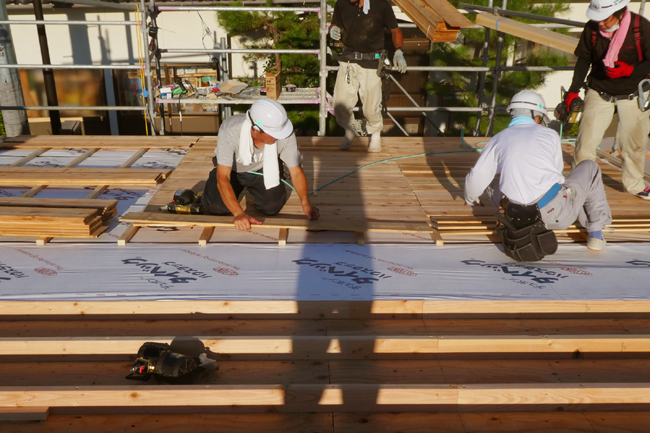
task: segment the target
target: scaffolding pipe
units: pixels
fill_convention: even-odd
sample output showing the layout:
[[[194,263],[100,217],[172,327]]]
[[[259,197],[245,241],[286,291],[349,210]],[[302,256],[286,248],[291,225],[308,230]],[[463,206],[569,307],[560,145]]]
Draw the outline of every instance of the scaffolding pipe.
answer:
[[[58,99],[57,95],[53,69],[44,67],[43,72],[44,84],[48,106],[58,106]],[[37,30],[43,65],[50,65],[51,61],[50,57],[47,37],[44,25],[37,25]],[[60,112],[55,111],[49,114],[52,135],[59,135],[61,128]],[[37,20],[43,20],[42,0],[33,0],[34,13]]]
[[[9,104],[24,105],[25,103],[20,79],[17,71],[7,68],[2,68],[0,71],[0,104]],[[13,137],[21,135],[28,135],[30,132],[26,111],[22,110],[16,111],[3,111],[2,114],[4,124],[5,132],[8,137]],[[4,25],[0,25],[0,66],[11,65],[16,63],[16,57],[11,34],[9,26]],[[5,2],[1,2],[0,7],[0,18],[7,18],[7,13]]]
[[[465,3],[459,3],[458,7],[467,10],[472,10],[488,12],[497,15],[506,17],[511,16],[547,22],[549,23],[562,24],[569,26],[583,28],[586,23],[582,22],[557,18],[512,11],[507,10],[505,5],[502,8],[494,7],[479,6]]]
[[[20,106],[0,106],[0,110],[46,110],[51,111],[74,110],[82,110],[105,111],[145,111],[146,107],[126,106],[55,106],[26,106],[22,105]]]
[[[76,21],[54,20],[2,20],[0,24],[11,25],[31,25],[29,24],[38,25],[87,25],[85,26],[94,25],[137,25],[137,21]]]
[[[0,69],[98,69],[102,70],[106,69],[106,65],[50,65],[28,64],[17,64],[1,65],[0,63]],[[136,65],[110,65],[111,69],[115,69],[136,70],[143,69],[143,67]]]
[[[421,108],[417,102],[411,96],[407,91],[395,78],[391,73],[390,78],[405,95],[411,102],[416,108]],[[425,111],[421,111],[424,117],[440,134],[444,136],[444,134],[436,124],[427,116]]]
[[[76,4],[101,7],[112,9],[124,10],[129,11],[135,11],[137,6],[130,4],[121,4],[109,2],[94,0],[56,0],[57,3]]]
[[[223,48],[211,49],[192,49],[188,48],[184,49],[170,48],[161,48],[160,53],[175,53],[173,54],[184,53],[211,54],[216,53],[227,53],[260,54],[309,54],[320,55],[320,50],[283,49],[227,49]]]
[[[644,15],[644,11],[646,2],[646,0],[641,0],[641,3],[639,11],[639,15],[643,16]]]
[[[320,0],[320,66],[319,76],[320,80],[319,122],[319,128],[318,135],[322,137],[326,136],[327,114],[327,102],[326,98],[327,92],[326,88],[328,72],[326,67],[327,51],[327,37],[328,33],[327,22],[327,5],[326,0]]]
[[[493,82],[492,95],[489,110],[489,120],[488,127],[486,132],[486,136],[491,136],[493,132],[494,121],[496,116],[496,99],[498,88],[498,83],[501,73],[499,69],[499,66],[501,62],[503,47],[503,38],[501,32],[497,32],[498,36],[497,50],[495,64],[496,65],[495,70],[493,74]]]
[[[172,11],[233,11],[256,12],[291,12],[298,13],[302,12],[321,13],[321,8],[311,7],[272,7],[264,6],[258,7],[236,6],[162,6],[158,6],[156,9],[161,12]]]
[[[490,29],[485,27],[485,37],[483,45],[482,62],[483,67],[486,67],[489,60],[489,51]],[[478,107],[482,107],[483,103],[483,98],[486,76],[486,72],[482,71],[484,72],[479,73],[479,85],[477,94],[478,98]],[[482,111],[477,113],[477,119],[473,136],[478,136],[480,133],[480,125],[482,118]],[[488,5],[491,9],[493,6],[493,0],[490,0]]]
[[[140,0],[140,12],[142,15],[141,25],[142,39],[144,46],[145,82],[146,80],[146,101],[148,108],[148,115],[151,126],[151,134],[155,136],[156,135],[155,107],[153,97],[153,90],[151,74],[151,65],[149,45],[149,37],[147,29],[147,19],[148,15],[145,0]],[[142,97],[145,97],[144,92]]]
[[[407,71],[427,71],[450,72],[491,72],[495,71],[496,67],[457,67],[443,66],[439,67],[433,66],[423,66],[419,67],[407,67]],[[501,71],[518,71],[541,72],[566,71],[573,71],[575,67],[565,66],[555,66],[551,67],[547,66],[513,66],[509,67],[505,66],[498,69]],[[327,71],[336,71],[340,68],[337,66],[327,66]],[[391,71],[399,71],[395,68],[392,68]]]
[[[394,117],[392,114],[388,113],[386,113],[387,115],[393,122],[403,133],[405,136],[410,137],[410,135],[401,125]]]

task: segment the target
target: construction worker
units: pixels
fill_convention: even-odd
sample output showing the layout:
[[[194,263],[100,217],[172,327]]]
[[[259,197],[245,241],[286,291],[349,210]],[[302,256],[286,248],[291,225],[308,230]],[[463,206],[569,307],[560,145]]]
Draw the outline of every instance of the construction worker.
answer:
[[[577,220],[589,231],[588,248],[594,250],[601,250],[605,243],[601,232],[612,220],[610,208],[607,202],[598,164],[590,160],[582,161],[565,179],[562,173],[564,167],[560,137],[555,131],[542,125],[549,122],[544,101],[540,94],[526,89],[514,95],[506,111],[513,117],[508,127],[496,135],[487,143],[476,164],[465,179],[465,200],[468,205],[481,205],[479,198],[486,189],[498,205],[504,196],[511,202],[528,207],[536,213],[538,208],[542,219],[548,229],[565,229]],[[499,172],[501,176],[498,182],[495,177]]]
[[[356,134],[353,110],[360,95],[364,115],[367,120],[366,131],[371,137],[368,152],[381,152],[380,134],[383,126],[383,117],[381,112],[382,94],[382,83],[378,73],[379,62],[383,61],[382,56],[384,49],[384,30],[391,30],[393,43],[396,49],[393,59],[393,63],[401,73],[406,73],[407,66],[402,49],[403,35],[398,27],[395,15],[390,4],[385,0],[337,0],[329,32],[331,38],[336,41],[341,40],[345,47],[340,57],[339,68],[333,96],[334,111],[337,123],[345,129],[345,136],[340,145],[340,150],[348,150]]]
[[[245,188],[254,198],[256,209],[267,215],[277,215],[289,198],[287,190],[281,181],[281,160],[289,171],[293,185],[301,201],[304,214],[310,219],[319,219],[319,210],[310,204],[305,175],[300,165],[300,155],[292,125],[283,106],[276,101],[268,98],[263,98],[256,101],[245,114],[239,114],[226,119],[219,129],[218,142],[213,160],[215,168],[211,171],[201,198],[206,212],[210,214],[221,215],[233,214],[235,227],[240,230],[250,230],[252,224],[262,224],[258,220],[246,214],[239,203],[239,197]],[[252,171],[264,174],[263,175],[248,173]]]
[[[650,189],[644,184],[644,169],[650,122],[648,114],[641,111],[638,105],[638,85],[650,72],[650,22],[643,17],[629,11],[626,7],[630,0],[592,0],[586,14],[590,21],[586,24],[575,53],[578,58],[574,71],[573,80],[565,99],[568,110],[574,99],[578,97],[590,67],[591,71],[587,80],[584,110],[579,128],[573,165],[574,167],[584,160],[594,160],[599,146],[616,110],[619,118],[618,134],[622,158],[622,181],[627,192],[645,200],[650,200]]]

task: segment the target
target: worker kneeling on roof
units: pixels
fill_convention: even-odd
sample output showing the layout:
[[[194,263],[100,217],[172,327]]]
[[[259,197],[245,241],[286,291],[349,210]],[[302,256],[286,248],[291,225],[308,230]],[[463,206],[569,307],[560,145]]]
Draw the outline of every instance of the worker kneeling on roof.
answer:
[[[519,256],[514,252],[523,245],[510,245],[504,240],[505,253],[518,260],[527,261],[538,260],[546,254],[554,253],[558,242],[550,229],[565,229],[578,220],[589,232],[588,247],[593,250],[601,250],[605,244],[601,232],[612,220],[610,208],[607,202],[599,166],[593,160],[582,161],[565,180],[562,172],[564,167],[560,137],[556,132],[542,124],[548,122],[545,103],[541,95],[525,89],[513,97],[506,111],[512,116],[512,121],[506,129],[496,135],[487,143],[476,164],[465,179],[465,200],[467,205],[480,205],[479,197],[487,189],[496,205],[501,204],[505,211],[504,217],[506,228],[515,231],[537,223],[548,235],[545,239],[551,241],[546,247],[540,239],[542,252],[534,259]],[[535,249],[540,247],[539,243],[533,242]],[[495,179],[496,173],[501,175],[499,180]]]
[[[638,84],[650,74],[650,21],[628,10],[627,5],[630,0],[592,0],[586,14],[590,21],[586,24],[574,55],[578,57],[571,86],[564,100],[570,110],[572,100],[578,97],[590,67],[591,71],[588,78],[583,111],[578,133],[573,167],[585,160],[595,160],[597,150],[616,110],[619,117],[618,136],[622,154],[622,183],[629,193],[650,201],[650,189],[644,184],[644,170],[650,122],[648,114],[641,111],[638,105]]]
[[[238,230],[249,230],[252,224],[262,224],[258,220],[246,214],[239,203],[239,197],[245,188],[254,197],[255,207],[265,215],[277,215],[289,198],[289,193],[281,181],[282,164],[288,168],[294,188],[300,199],[304,213],[310,220],[319,218],[319,210],[310,204],[305,175],[300,165],[300,155],[292,125],[283,106],[275,100],[263,98],[254,103],[246,113],[232,116],[221,125],[218,136],[218,143],[213,160],[215,167],[210,174],[201,198],[207,213],[218,215],[234,214],[234,223]]]

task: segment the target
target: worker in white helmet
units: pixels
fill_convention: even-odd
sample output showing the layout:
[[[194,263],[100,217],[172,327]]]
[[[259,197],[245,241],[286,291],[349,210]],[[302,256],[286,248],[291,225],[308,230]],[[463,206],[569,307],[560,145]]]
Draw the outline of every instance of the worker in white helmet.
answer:
[[[586,24],[575,53],[578,58],[575,68],[572,83],[565,98],[567,106],[578,96],[590,67],[591,71],[587,79],[584,110],[579,127],[573,167],[585,160],[595,160],[597,150],[616,110],[619,118],[618,136],[622,157],[622,182],[627,192],[645,200],[650,200],[650,190],[644,182],[644,170],[650,123],[648,113],[643,113],[638,107],[638,85],[644,79],[649,77],[650,71],[650,22],[643,17],[628,10],[627,5],[630,0],[592,0],[586,14],[590,21]]]
[[[396,51],[393,57],[393,65],[402,73],[406,72],[407,64],[402,51],[403,37],[390,3],[385,0],[338,0],[334,9],[329,34],[334,41],[342,40],[345,47],[339,59],[339,67],[333,97],[334,113],[338,124],[344,128],[345,136],[340,145],[340,150],[348,150],[356,135],[354,125],[355,121],[353,111],[360,97],[363,107],[363,113],[367,121],[366,132],[371,136],[368,152],[381,152],[380,134],[383,127],[383,117],[381,112],[382,94],[382,82],[378,74],[379,62],[383,61],[381,53],[384,49],[385,29],[390,31]]]
[[[320,210],[310,204],[306,178],[300,163],[300,155],[292,125],[283,106],[276,101],[268,98],[262,98],[254,103],[246,113],[235,115],[225,120],[220,128],[215,152],[216,156],[213,160],[215,167],[210,174],[201,197],[206,213],[220,215],[233,214],[235,227],[240,230],[250,230],[252,224],[262,224],[258,220],[246,214],[238,201],[245,188],[254,198],[255,208],[267,215],[277,215],[289,198],[288,190],[281,181],[282,163],[288,168],[293,186],[301,201],[304,214],[310,219],[318,219]]]
[[[582,161],[566,179],[563,175],[564,165],[560,137],[555,131],[541,124],[549,122],[545,103],[541,95],[525,89],[514,96],[506,110],[513,118],[508,127],[493,137],[487,144],[465,181],[465,200],[467,205],[481,205],[479,198],[486,190],[498,207],[504,196],[511,202],[527,208],[539,216],[548,229],[565,229],[577,220],[589,231],[588,247],[593,250],[601,250],[605,243],[601,232],[612,220],[610,208],[607,202],[598,164],[590,160]],[[500,179],[495,179],[495,174],[500,174]]]

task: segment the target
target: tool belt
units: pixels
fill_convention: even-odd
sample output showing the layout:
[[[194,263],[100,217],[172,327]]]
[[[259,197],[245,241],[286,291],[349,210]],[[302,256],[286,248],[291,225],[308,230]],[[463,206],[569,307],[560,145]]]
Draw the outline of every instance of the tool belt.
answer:
[[[497,232],[502,241],[505,254],[519,262],[526,262],[539,261],[547,255],[553,254],[557,251],[558,243],[554,232],[548,229],[542,220],[538,204],[522,205],[513,203],[505,198],[503,204],[504,214],[497,213],[496,217],[498,221]]]
[[[606,101],[613,103],[617,102],[619,100],[633,100],[640,95],[639,94],[638,88],[636,91],[630,94],[626,95],[611,95],[605,92],[601,92],[597,91],[601,98]]]
[[[340,57],[341,60],[348,61],[376,60],[379,60],[381,57],[382,51],[373,52],[369,53],[364,53],[353,51],[351,51],[346,48],[343,51]]]

